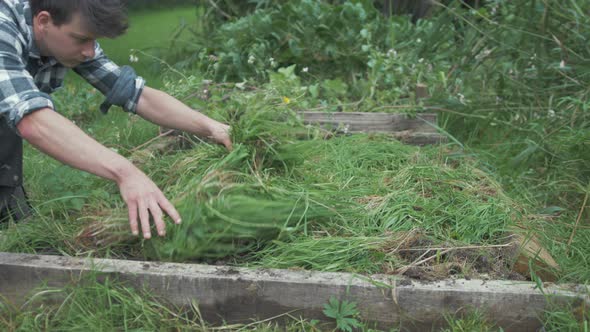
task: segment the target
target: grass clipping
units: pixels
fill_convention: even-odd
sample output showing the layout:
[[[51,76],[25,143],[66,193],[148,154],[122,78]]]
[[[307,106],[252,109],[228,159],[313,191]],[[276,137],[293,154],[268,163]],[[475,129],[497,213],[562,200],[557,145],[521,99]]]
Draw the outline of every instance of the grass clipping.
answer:
[[[259,181],[256,177],[249,174],[214,169],[206,173],[204,177],[187,185],[187,192],[178,200],[177,207],[181,213],[184,221],[181,225],[169,228],[169,234],[166,238],[153,241],[149,254],[161,259],[184,260],[223,258],[227,256],[243,254],[258,249],[268,240],[282,237],[298,228],[300,224],[308,219],[318,220],[331,214],[329,209],[314,202],[304,190],[277,188]]]

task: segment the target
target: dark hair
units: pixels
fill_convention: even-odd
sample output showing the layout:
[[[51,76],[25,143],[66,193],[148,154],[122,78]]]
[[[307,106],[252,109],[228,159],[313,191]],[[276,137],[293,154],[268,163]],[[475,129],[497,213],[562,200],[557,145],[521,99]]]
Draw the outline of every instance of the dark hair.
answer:
[[[128,29],[128,22],[127,15],[123,1],[119,0],[29,0],[33,16],[35,16],[42,11],[46,11],[50,13],[54,24],[58,26],[69,23],[72,19],[72,16],[77,13],[81,13],[82,22],[90,32],[98,36],[112,38],[122,35]]]

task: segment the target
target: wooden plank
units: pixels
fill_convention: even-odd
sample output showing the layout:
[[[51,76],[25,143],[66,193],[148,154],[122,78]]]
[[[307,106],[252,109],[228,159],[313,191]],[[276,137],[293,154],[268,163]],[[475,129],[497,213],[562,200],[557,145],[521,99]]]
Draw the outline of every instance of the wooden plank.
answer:
[[[253,319],[264,319],[295,310],[290,314],[310,319],[327,319],[322,312],[323,306],[333,296],[341,300],[346,299],[357,302],[363,320],[374,323],[381,329],[402,327],[403,331],[428,331],[444,325],[443,314],[455,314],[464,310],[479,309],[486,313],[493,322],[506,331],[536,331],[542,326],[538,319],[547,307],[547,298],[551,297],[552,302],[562,305],[570,304],[576,307],[590,304],[588,291],[584,286],[566,285],[546,285],[544,296],[533,283],[509,281],[447,280],[430,283],[424,283],[395,276],[376,275],[366,276],[344,273],[330,273],[268,269],[253,269],[217,266],[96,259],[92,260],[66,257],[0,253],[0,294],[16,305],[22,304],[34,288],[45,282],[51,286],[62,287],[83,274],[96,270],[139,288],[146,287],[158,295],[179,306],[190,305],[192,301],[197,301],[205,318],[214,323],[224,321],[228,323],[249,322]]]
[[[395,132],[392,136],[402,142],[407,144],[420,146],[437,144],[446,143],[447,141],[447,137],[436,133],[418,133],[407,131],[401,132]]]
[[[428,123],[436,124],[437,115],[430,113],[419,114],[414,119],[405,114],[375,113],[351,112],[302,112],[303,120],[306,124],[318,125],[327,130],[334,130],[349,133],[393,133],[411,130],[409,131],[428,133],[436,133],[438,130]]]
[[[418,145],[438,144],[447,142],[447,137],[438,133],[436,128],[432,125],[437,123],[437,114],[429,113],[420,114],[415,117],[411,117],[405,114],[377,113],[351,112],[337,112],[333,113],[323,112],[300,112],[305,124],[316,125],[326,130],[340,134],[369,133],[379,133],[390,134],[395,138],[407,144]]]

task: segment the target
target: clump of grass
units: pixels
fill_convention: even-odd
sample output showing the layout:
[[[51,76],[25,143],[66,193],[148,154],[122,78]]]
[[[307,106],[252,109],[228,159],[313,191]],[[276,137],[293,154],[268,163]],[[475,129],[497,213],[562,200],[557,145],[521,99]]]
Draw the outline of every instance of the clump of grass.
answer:
[[[387,237],[370,237],[356,236],[347,238],[317,235],[319,236],[305,238],[299,237],[289,241],[275,241],[263,250],[254,254],[252,266],[275,268],[301,269],[318,271],[339,272],[376,273],[382,272],[382,266],[388,261],[395,260],[394,256],[389,256],[378,250],[387,241]]]
[[[441,330],[441,332],[463,332],[478,331],[482,332],[503,331],[501,328],[495,328],[488,318],[481,311],[475,310],[466,314],[458,315],[446,315],[445,319],[449,327]]]
[[[5,228],[0,235],[0,252],[40,253],[53,254],[59,254],[75,252],[73,240],[80,226],[72,223],[53,220],[41,215],[35,213],[28,221],[16,224],[10,222]]]
[[[299,143],[284,147],[287,152],[280,155],[290,159],[300,158],[299,165],[293,173],[294,180],[312,187],[317,184],[331,183],[339,189],[338,195],[352,207],[360,210],[356,218],[349,218],[344,224],[353,228],[352,235],[360,230],[363,234],[375,234],[385,231],[410,230],[417,225],[441,240],[452,239],[470,243],[483,243],[497,241],[508,226],[526,214],[526,210],[503,193],[499,184],[488,174],[476,168],[469,160],[462,163],[447,160],[445,151],[437,148],[427,149],[405,146],[385,136],[359,136],[339,137],[327,141],[317,140]]]
[[[546,331],[558,331],[585,332],[590,330],[590,311],[586,306],[582,305],[578,308],[564,307],[558,307],[554,305],[551,309],[546,311],[543,318],[543,326]]]
[[[155,257],[162,259],[187,260],[201,258],[221,258],[254,250],[264,245],[266,240],[284,236],[308,221],[324,217],[328,217],[335,214],[329,207],[318,203],[303,189],[294,187],[288,188],[275,186],[251,175],[218,168],[213,169],[189,183],[185,183],[186,189],[180,198],[176,198],[176,205],[182,216],[184,221],[181,225],[171,228],[169,236],[164,239],[151,242]],[[239,154],[238,149],[231,154]]]
[[[197,328],[201,325],[194,310],[172,310],[161,301],[146,291],[136,290],[123,284],[106,277],[103,282],[98,282],[95,276],[83,277],[79,282],[60,288],[42,287],[21,306],[17,308],[6,301],[0,301],[0,329],[10,331],[22,330],[31,331],[42,331],[55,330],[64,331],[87,330],[105,331],[128,330],[171,330]]]

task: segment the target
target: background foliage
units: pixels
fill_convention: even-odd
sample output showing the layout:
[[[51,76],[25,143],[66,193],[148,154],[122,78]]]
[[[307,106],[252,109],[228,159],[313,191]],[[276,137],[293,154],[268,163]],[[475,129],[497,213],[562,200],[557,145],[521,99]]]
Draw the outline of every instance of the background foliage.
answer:
[[[552,189],[535,191],[534,197],[547,206],[580,206],[590,180],[588,91],[590,84],[587,73],[589,66],[589,2],[579,0],[557,1],[522,0],[514,1],[488,1],[475,11],[455,1],[447,6],[439,4],[432,17],[413,24],[406,18],[383,16],[372,1],[298,1],[248,1],[248,15],[236,16],[246,11],[234,9],[231,19],[220,20],[218,15],[206,16],[192,43],[177,46],[168,57],[179,69],[197,68],[220,82],[266,81],[277,68],[295,65],[294,71],[302,77],[301,90],[291,92],[291,96],[306,93],[316,98],[317,105],[354,103],[350,110],[362,108],[383,110],[380,105],[413,105],[413,90],[416,83],[427,83],[432,98],[423,107],[436,110],[447,116],[445,129],[465,145],[480,148],[482,159],[494,160],[492,171],[507,177],[507,184],[519,191],[517,182],[538,188],[550,185]],[[228,8],[236,8],[244,2],[224,1]]]

